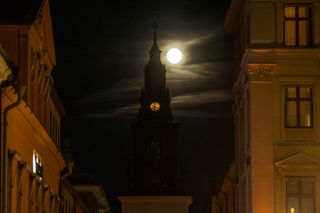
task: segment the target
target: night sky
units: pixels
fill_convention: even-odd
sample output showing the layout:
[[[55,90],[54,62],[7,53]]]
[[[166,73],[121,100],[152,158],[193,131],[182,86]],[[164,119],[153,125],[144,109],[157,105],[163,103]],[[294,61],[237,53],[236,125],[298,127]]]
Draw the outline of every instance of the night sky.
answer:
[[[172,109],[175,120],[181,122],[178,157],[182,160],[186,193],[208,195],[215,192],[217,186],[221,181],[229,165],[233,160],[233,120],[231,110],[232,103],[230,95],[234,75],[233,52],[233,40],[223,32],[224,17],[230,1],[195,0],[133,1],[118,1],[114,2],[93,0],[89,1],[78,1],[72,0],[64,1],[52,0],[51,4],[57,63],[53,71],[55,84],[66,110],[66,116],[63,122],[63,134],[71,139],[73,152],[78,170],[94,173],[98,181],[103,184],[108,194],[121,194],[125,192],[127,180],[126,170],[132,157],[133,139],[130,124],[135,121],[138,112],[140,92],[143,85],[144,66],[148,63],[150,49],[153,42],[153,21],[158,23],[157,33],[159,46],[162,51],[162,61],[167,67],[167,85],[170,91]],[[185,59],[181,65],[170,65],[165,58],[166,51],[174,44],[183,49]]]

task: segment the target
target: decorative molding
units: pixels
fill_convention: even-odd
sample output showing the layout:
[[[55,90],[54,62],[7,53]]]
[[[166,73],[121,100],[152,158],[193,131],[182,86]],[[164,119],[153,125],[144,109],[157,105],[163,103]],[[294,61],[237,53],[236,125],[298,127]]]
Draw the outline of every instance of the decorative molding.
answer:
[[[241,70],[236,81],[233,86],[231,93],[231,97],[233,98],[234,102],[233,108],[233,112],[235,113],[244,106],[243,105],[243,99],[245,98],[246,92],[248,88],[247,86],[247,82],[248,80],[246,75],[243,70]]]
[[[250,81],[270,81],[274,78],[273,77],[275,66],[275,64],[247,64],[247,75]]]
[[[242,94],[245,90],[245,85],[247,81],[247,77],[242,69],[241,72],[239,74],[237,79],[234,84],[231,92],[231,96],[233,96],[233,97],[239,94]]]
[[[286,131],[286,140],[297,141],[312,141],[314,139],[313,135],[313,131],[307,130],[301,130],[299,131]]]
[[[40,15],[35,21],[34,23],[35,27],[36,30],[40,37],[41,38],[43,38],[44,27],[43,20],[43,15]]]
[[[310,168],[320,167],[320,160],[317,158],[308,154],[300,152],[296,153],[291,155],[279,160],[274,163],[276,167],[284,169],[283,168],[293,167]]]

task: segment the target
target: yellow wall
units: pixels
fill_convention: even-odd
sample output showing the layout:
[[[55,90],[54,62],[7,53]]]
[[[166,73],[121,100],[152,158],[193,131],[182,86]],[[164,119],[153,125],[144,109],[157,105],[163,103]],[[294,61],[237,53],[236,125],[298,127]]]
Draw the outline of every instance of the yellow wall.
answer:
[[[42,158],[44,173],[43,179],[50,185],[53,191],[57,193],[59,189],[60,172],[65,165],[61,154],[49,136],[36,117],[30,111],[26,106],[23,101],[19,106],[8,112],[8,146],[9,150],[14,150],[18,152],[22,157],[25,162],[32,168],[33,151],[35,150]],[[4,99],[3,108],[8,104],[8,100]],[[17,97],[11,96],[12,102]]]
[[[250,106],[251,115],[250,113],[251,143],[251,166],[250,164],[251,180],[252,207],[252,212],[272,212],[274,203],[273,196],[260,196],[263,195],[273,195],[273,165],[272,122],[272,97],[272,86],[271,82],[256,82],[254,81],[250,83]]]
[[[0,25],[0,42],[10,58],[19,69],[19,86],[26,86],[26,91],[20,104],[8,112],[8,128],[7,128],[9,156],[9,204],[10,212],[14,213],[27,212],[57,212],[58,207],[60,202],[59,198],[60,188],[60,173],[65,166],[65,163],[59,149],[60,144],[60,132],[56,129],[60,127],[60,120],[62,109],[58,109],[60,105],[51,98],[50,89],[46,94],[40,90],[43,78],[36,83],[32,81],[33,77],[31,63],[32,55],[32,51],[37,51],[42,53],[39,63],[47,65],[48,70],[41,76],[47,76],[49,80],[48,85],[52,86],[53,82],[50,74],[52,69],[55,65],[55,54],[52,30],[49,4],[49,0],[44,0],[37,17],[33,23],[29,25]],[[9,87],[1,91],[1,106],[2,112],[9,105],[13,103],[17,100],[17,95],[13,88]],[[33,154],[35,150],[40,155],[43,172],[43,178],[33,172]],[[50,135],[51,124],[48,119],[49,113],[52,111],[57,122],[54,135]],[[41,102],[35,102],[35,96]],[[37,104],[38,109],[34,110]]]

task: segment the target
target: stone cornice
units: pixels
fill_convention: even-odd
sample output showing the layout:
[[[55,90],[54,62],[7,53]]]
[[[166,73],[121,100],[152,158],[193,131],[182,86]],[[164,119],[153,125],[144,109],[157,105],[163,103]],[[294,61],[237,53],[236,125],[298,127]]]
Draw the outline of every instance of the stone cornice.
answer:
[[[273,79],[275,64],[248,64],[247,67],[247,75],[250,81],[270,81]]]

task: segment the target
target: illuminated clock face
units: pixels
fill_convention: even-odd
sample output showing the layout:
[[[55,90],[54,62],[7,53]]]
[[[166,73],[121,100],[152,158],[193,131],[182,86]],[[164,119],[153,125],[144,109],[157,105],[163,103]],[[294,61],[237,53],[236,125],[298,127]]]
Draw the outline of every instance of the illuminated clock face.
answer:
[[[160,110],[160,104],[157,102],[152,102],[150,105],[150,107],[151,111],[156,112]]]

